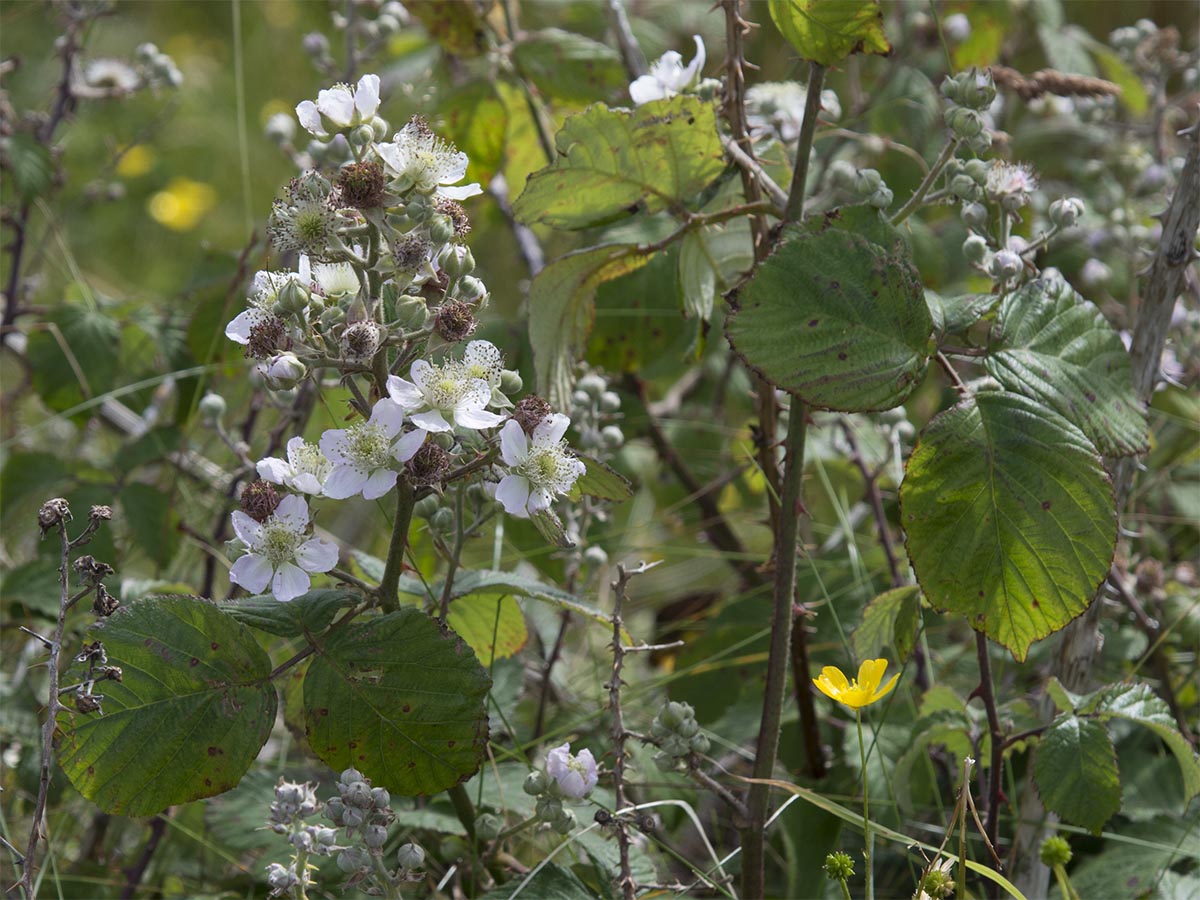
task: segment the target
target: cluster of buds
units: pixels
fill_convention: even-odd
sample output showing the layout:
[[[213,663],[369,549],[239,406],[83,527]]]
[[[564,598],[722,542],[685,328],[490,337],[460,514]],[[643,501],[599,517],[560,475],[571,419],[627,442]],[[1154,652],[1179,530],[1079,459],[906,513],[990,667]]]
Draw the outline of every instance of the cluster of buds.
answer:
[[[336,845],[336,830],[320,825],[308,824],[305,820],[319,814],[320,808],[314,786],[308,783],[291,783],[281,777],[274,791],[275,798],[270,807],[268,827],[277,834],[285,835],[294,852],[291,862],[287,865],[272,862],[267,869],[267,878],[273,897],[291,893],[302,895],[311,882],[311,867],[307,861],[310,855],[329,856],[339,849]]]
[[[528,775],[523,785],[524,792],[536,798],[536,817],[559,834],[568,835],[577,825],[575,813],[564,806],[564,800],[581,800],[591,793],[598,780],[597,764],[590,750],[584,749],[577,754],[571,754],[569,742],[553,749],[547,755],[545,771],[535,770]]]
[[[853,183],[855,194],[870,205],[881,210],[890,207],[893,201],[893,192],[885,183],[880,173],[874,169],[869,168],[856,170]]]
[[[688,765],[692,754],[704,754],[710,749],[710,740],[702,731],[695,717],[694,709],[688,703],[669,701],[662,708],[651,723],[650,734],[660,749],[654,756],[655,765],[663,772],[675,771]]]
[[[389,792],[384,787],[372,787],[370,779],[356,769],[348,768],[342,772],[336,784],[339,795],[328,800],[325,805],[324,814],[337,826],[345,829],[346,847],[338,847],[337,866],[351,877],[348,884],[355,884],[365,879],[378,879],[386,876],[390,881],[419,879],[424,859],[424,852],[414,844],[405,844],[399,849],[399,870],[395,873],[387,871],[382,862],[383,848],[387,840],[389,828],[395,819]]]
[[[983,114],[996,98],[996,88],[990,71],[981,73],[974,69],[944,79],[940,90],[950,104],[944,114],[945,124],[954,136],[977,153],[985,152],[991,147],[992,139]]]
[[[610,455],[621,448],[625,441],[624,434],[616,422],[620,420],[621,399],[618,393],[610,389],[608,381],[601,375],[595,372],[591,372],[579,378],[571,397],[571,417],[580,436],[580,446],[598,459]]]

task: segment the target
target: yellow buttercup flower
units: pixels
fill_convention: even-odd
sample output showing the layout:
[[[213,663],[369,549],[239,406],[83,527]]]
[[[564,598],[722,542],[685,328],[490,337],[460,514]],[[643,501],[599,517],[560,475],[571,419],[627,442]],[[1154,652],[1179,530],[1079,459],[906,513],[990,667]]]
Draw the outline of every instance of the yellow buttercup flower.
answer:
[[[897,672],[881,689],[880,684],[888,664],[886,659],[863,660],[860,666],[857,678],[850,682],[839,668],[831,666],[824,667],[819,677],[813,680],[819,690],[831,698],[853,709],[858,710],[879,700],[891,691],[899,677]]]

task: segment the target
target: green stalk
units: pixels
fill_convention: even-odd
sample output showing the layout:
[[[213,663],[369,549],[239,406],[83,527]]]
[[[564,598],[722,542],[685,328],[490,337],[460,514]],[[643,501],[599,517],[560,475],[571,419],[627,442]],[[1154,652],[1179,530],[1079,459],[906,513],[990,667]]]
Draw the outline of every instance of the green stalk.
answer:
[[[412,486],[402,475],[398,480],[396,489],[397,497],[396,513],[384,571],[378,590],[381,609],[386,613],[398,610],[398,582],[402,569],[414,504],[414,494]]]
[[[863,787],[864,852],[866,887],[866,900],[874,900],[873,869],[871,851],[871,837],[869,813],[869,801],[868,778],[866,764],[866,751],[862,728],[862,716],[861,709],[856,709],[856,716],[857,731],[860,751],[860,757]]]

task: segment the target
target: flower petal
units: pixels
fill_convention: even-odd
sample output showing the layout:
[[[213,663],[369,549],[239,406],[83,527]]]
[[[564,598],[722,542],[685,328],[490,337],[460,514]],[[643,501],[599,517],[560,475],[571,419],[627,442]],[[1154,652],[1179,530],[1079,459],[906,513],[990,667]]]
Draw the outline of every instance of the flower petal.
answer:
[[[483,190],[479,183],[472,183],[467,185],[458,187],[444,186],[438,188],[436,193],[445,198],[458,201],[482,194]]]
[[[311,573],[326,572],[336,566],[338,561],[338,549],[336,545],[327,541],[313,538],[298,546],[295,555],[296,563],[304,570]]]
[[[524,518],[528,516],[526,505],[529,495],[529,482],[522,476],[510,474],[502,478],[496,490],[496,499],[504,508],[508,514]]]
[[[901,673],[897,671],[888,681],[884,686],[873,693],[868,702],[872,703],[882,698],[891,692],[898,680]]]
[[[434,432],[447,432],[452,430],[452,426],[447,422],[440,410],[432,410],[415,414],[411,416],[411,421],[418,427],[427,431]]]
[[[424,443],[428,435],[427,431],[418,428],[403,435],[392,450],[393,456],[401,462],[406,462],[412,458]]]
[[[857,684],[869,693],[877,688],[887,667],[887,659],[875,659],[873,660],[864,660],[860,665],[857,678]]]
[[[253,547],[261,540],[263,530],[261,524],[240,510],[232,512],[231,520],[236,536],[249,547]]]
[[[299,103],[295,109],[299,121],[302,127],[315,136],[322,137],[327,135],[322,125],[319,111],[315,103],[309,99]]]
[[[380,100],[380,77],[376,74],[365,74],[359,80],[354,95],[354,104],[361,118],[368,121],[373,118],[378,108]]]
[[[283,522],[292,532],[301,533],[308,525],[310,516],[307,503],[303,498],[295,494],[289,494],[281,500],[274,513],[274,518]]]
[[[226,337],[242,345],[248,344],[251,330],[256,325],[260,323],[267,315],[261,310],[254,307],[241,313],[228,323],[225,329]]]
[[[833,688],[839,691],[845,691],[849,689],[850,685],[849,681],[839,668],[831,666],[822,667],[821,677],[827,680]]]
[[[390,439],[400,432],[404,422],[404,410],[402,406],[393,400],[385,398],[377,402],[374,406],[368,424],[380,426]]]
[[[366,500],[376,499],[385,495],[395,486],[397,479],[397,472],[383,468],[373,471],[362,488],[362,495]]]
[[[262,593],[270,582],[272,578],[272,566],[266,558],[250,552],[236,560],[230,569],[229,576],[231,582],[239,585],[254,594]]]
[[[294,476],[290,476],[285,483],[293,489],[308,494],[315,495],[319,495],[323,493],[323,486],[321,481],[314,474],[305,472]]]
[[[336,465],[325,482],[324,491],[325,496],[334,499],[345,499],[360,493],[368,480],[368,473],[358,468],[347,465]]]
[[[392,375],[387,378],[387,390],[391,399],[407,410],[415,409],[423,404],[423,395],[415,384],[398,376]]]
[[[290,563],[284,563],[276,571],[271,581],[272,593],[277,600],[287,602],[305,594],[309,589],[311,582],[309,575],[297,566]]]
[[[548,416],[534,429],[533,442],[535,446],[546,446],[559,443],[570,424],[570,418],[560,413],[553,413]]]
[[[551,504],[552,500],[552,496],[549,490],[543,486],[537,486],[530,490],[529,497],[526,506],[529,513],[539,512],[548,508]]]
[[[701,75],[706,61],[706,51],[704,43],[700,35],[696,34],[693,36],[697,51],[695,56],[683,73],[686,78],[681,86],[681,89],[690,85]]]
[[[353,119],[355,109],[352,93],[344,87],[336,87],[331,89],[321,90],[318,94],[316,106],[320,113],[340,128],[348,127]]]
[[[635,105],[641,105],[656,100],[662,99],[667,96],[667,92],[657,78],[651,75],[643,75],[630,84],[629,90],[630,96]]]
[[[329,429],[324,432],[319,440],[319,449],[334,465],[343,464],[349,461],[342,449],[346,441],[347,429]]]
[[[494,427],[504,421],[504,416],[489,412],[485,410],[476,408],[467,408],[465,409],[456,409],[454,413],[455,422],[460,426],[471,429],[481,429]]]
[[[436,369],[427,360],[419,359],[414,361],[410,369],[410,376],[414,384],[420,388],[426,386],[437,374]]]
[[[524,431],[520,424],[511,418],[503,426],[500,433],[502,459],[508,466],[516,466],[524,462],[528,454],[528,440]]]

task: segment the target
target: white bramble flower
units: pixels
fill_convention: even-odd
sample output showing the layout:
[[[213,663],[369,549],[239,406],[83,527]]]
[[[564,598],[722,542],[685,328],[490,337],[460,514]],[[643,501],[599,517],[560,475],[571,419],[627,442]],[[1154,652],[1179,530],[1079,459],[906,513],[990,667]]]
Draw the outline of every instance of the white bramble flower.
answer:
[[[307,291],[311,279],[310,264],[306,256],[301,255],[299,259],[299,272],[280,272],[260,271],[255,274],[250,294],[248,298],[249,308],[238,315],[225,328],[225,336],[241,345],[249,344],[253,328],[275,317],[273,307],[282,289],[290,284],[296,284]]]
[[[1026,164],[1013,164],[997,161],[988,170],[985,187],[986,194],[1008,211],[1015,211],[1028,203],[1030,194],[1038,188],[1038,180],[1031,167]]]
[[[706,52],[702,38],[698,35],[694,35],[697,54],[687,66],[683,66],[681,54],[673,50],[665,53],[651,65],[649,74],[641,76],[630,84],[629,93],[635,105],[640,105],[653,101],[672,97],[684,91],[697,81],[705,64]]]
[[[555,413],[545,418],[528,437],[518,421],[510,419],[501,430],[501,457],[509,469],[496,488],[496,498],[508,513],[523,518],[548,508],[554,496],[567,493],[586,470],[585,464],[570,454],[563,437],[570,422],[567,416]]]
[[[276,600],[289,601],[307,592],[311,583],[309,573],[327,572],[337,564],[338,552],[335,544],[307,536],[309,512],[306,500],[296,495],[288,495],[279,504],[274,513],[261,524],[240,510],[232,512],[232,523],[236,535],[249,551],[236,561],[230,571],[230,580],[256,594],[264,591],[269,585]]]
[[[296,108],[296,113],[301,125],[315,137],[324,138],[329,136],[326,125],[332,126],[334,132],[372,121],[380,104],[380,80],[377,74],[362,75],[355,87],[339,83],[330,89],[320,91],[316,102],[304,100]]]
[[[468,163],[467,154],[458,150],[454,145],[438,137],[421,117],[415,115],[393,138],[391,143],[376,144],[374,149],[393,178],[409,183],[420,193],[433,193],[452,200],[461,200],[483,193],[478,183],[457,187],[451,187],[465,177]]]
[[[375,404],[369,420],[346,429],[325,430],[320,440],[320,449],[334,466],[324,482],[324,495],[333,499],[345,499],[360,493],[365,499],[375,499],[389,492],[397,481],[397,471],[391,468],[393,461],[406,462],[424,442],[425,432],[417,430],[399,437],[404,422],[404,410],[392,400],[384,399]]]
[[[299,436],[290,439],[286,447],[287,459],[269,457],[259,461],[256,467],[260,478],[307,494],[318,495],[322,494],[325,481],[333,467],[317,445],[305,441]]]
[[[128,64],[120,60],[104,58],[87,61],[83,68],[83,79],[88,87],[107,91],[113,94],[128,94],[137,90],[141,84],[141,80],[137,72]]]
[[[390,375],[387,384],[390,397],[404,409],[418,428],[431,432],[449,432],[456,425],[469,429],[491,428],[503,422],[503,417],[485,410],[493,394],[489,380],[475,375],[474,371],[490,372],[486,351],[479,350],[471,362],[450,360],[436,366],[425,360],[416,360],[410,369],[411,381]],[[486,342],[471,342],[490,347]]]
[[[489,387],[494,389],[499,386],[503,369],[503,358],[500,350],[488,341],[476,340],[468,343],[464,353],[463,368],[465,373],[468,377],[485,380]]]
[[[554,779],[563,795],[573,799],[581,799],[587,796],[597,784],[598,778],[597,764],[590,750],[585,748],[576,755],[570,754],[570,743],[566,743],[549,751],[546,762],[546,772]]]

